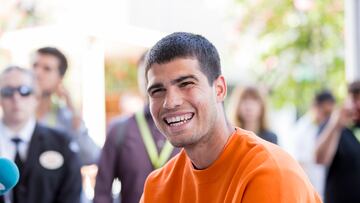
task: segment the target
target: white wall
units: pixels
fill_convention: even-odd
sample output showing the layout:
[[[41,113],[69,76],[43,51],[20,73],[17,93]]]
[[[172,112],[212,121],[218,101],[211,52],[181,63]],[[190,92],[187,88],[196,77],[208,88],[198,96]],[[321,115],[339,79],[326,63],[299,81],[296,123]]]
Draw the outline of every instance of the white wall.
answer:
[[[345,0],[345,25],[346,31],[345,42],[346,64],[346,77],[349,82],[360,79],[360,0]]]

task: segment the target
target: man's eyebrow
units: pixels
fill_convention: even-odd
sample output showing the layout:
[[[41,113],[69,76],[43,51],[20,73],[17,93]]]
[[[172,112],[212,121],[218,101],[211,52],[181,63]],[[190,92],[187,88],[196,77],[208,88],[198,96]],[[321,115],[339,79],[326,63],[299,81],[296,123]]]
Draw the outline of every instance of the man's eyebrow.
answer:
[[[154,89],[155,89],[163,87],[163,84],[159,83],[156,83],[152,85],[147,89],[148,94],[149,93]]]
[[[178,78],[171,81],[170,83],[173,85],[181,82],[188,79],[193,79],[197,81],[199,81],[198,78],[193,75],[185,75],[187,76],[182,76]]]
[[[188,79],[192,79],[198,81],[199,81],[198,78],[193,75],[184,75],[186,76],[181,76],[175,79],[170,82],[171,85],[174,85]],[[165,86],[161,83],[156,83],[152,85],[147,89],[148,94],[149,93],[154,89],[161,88]]]

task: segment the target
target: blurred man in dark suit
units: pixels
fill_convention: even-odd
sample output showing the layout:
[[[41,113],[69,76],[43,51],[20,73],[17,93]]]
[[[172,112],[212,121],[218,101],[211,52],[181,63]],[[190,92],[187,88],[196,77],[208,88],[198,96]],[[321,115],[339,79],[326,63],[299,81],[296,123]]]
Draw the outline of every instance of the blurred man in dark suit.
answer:
[[[3,115],[0,125],[0,155],[14,160],[20,171],[20,180],[16,187],[1,201],[8,203],[78,203],[80,200],[81,184],[80,163],[78,156],[71,148],[71,140],[69,136],[63,132],[44,127],[36,122],[36,110],[38,103],[38,99],[37,90],[34,77],[31,71],[16,66],[12,66],[4,70],[0,76],[0,102],[3,111]]]

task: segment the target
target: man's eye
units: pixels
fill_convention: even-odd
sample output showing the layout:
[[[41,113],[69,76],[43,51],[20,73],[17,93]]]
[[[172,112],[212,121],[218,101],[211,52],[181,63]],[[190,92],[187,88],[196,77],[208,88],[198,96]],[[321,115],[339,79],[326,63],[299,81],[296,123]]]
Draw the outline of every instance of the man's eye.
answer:
[[[44,69],[46,72],[50,72],[51,70],[51,68],[47,66],[45,66]]]
[[[178,86],[182,87],[184,87],[194,84],[194,83],[189,81],[188,82],[184,82],[180,83],[180,85]]]
[[[164,92],[164,89],[163,89],[159,88],[161,89],[156,89],[152,91],[151,91],[150,95],[152,96],[156,96],[160,94],[162,92]]]

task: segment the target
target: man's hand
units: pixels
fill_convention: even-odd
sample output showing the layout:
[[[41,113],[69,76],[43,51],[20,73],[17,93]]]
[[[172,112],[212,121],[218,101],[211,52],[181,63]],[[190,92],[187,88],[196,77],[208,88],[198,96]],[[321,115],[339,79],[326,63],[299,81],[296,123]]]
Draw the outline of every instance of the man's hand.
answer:
[[[55,93],[56,93],[57,96],[61,99],[65,100],[66,104],[69,108],[73,108],[73,105],[69,91],[65,88],[63,84],[59,84],[57,88]]]
[[[352,124],[355,114],[354,105],[350,98],[347,98],[344,103],[342,107],[338,109],[333,112],[330,118],[329,124],[333,125],[337,129],[341,129]]]
[[[57,89],[56,91],[56,95],[61,99],[65,100],[66,105],[72,113],[73,117],[72,119],[72,123],[73,129],[77,130],[79,129],[81,125],[82,119],[80,115],[76,110],[73,103],[69,92],[65,87],[63,84],[59,84]]]

